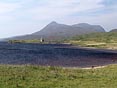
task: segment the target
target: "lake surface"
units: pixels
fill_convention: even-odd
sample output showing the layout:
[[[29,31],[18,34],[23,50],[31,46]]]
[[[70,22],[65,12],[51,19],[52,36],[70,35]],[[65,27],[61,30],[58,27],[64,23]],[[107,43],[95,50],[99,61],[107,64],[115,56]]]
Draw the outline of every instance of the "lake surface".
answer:
[[[16,64],[20,65],[24,64],[41,65],[57,66],[74,67],[84,67],[97,66],[104,65],[108,64],[117,63],[117,50],[113,51],[109,50],[91,49],[83,48],[79,47],[75,47],[71,45],[61,44],[13,44],[2,42],[0,44],[0,64],[9,64],[16,65]]]

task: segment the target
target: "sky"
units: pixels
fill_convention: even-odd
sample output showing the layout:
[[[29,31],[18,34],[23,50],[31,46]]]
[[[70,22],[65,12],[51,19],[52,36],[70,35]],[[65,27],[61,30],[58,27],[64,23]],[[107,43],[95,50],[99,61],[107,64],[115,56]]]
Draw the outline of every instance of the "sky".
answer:
[[[96,25],[100,25],[107,31],[111,30],[112,29],[117,28],[117,0],[0,0],[0,38],[5,38],[13,36],[28,34],[41,30],[42,28],[48,24],[53,21],[55,21],[59,23],[71,25],[74,24],[83,23],[87,23]]]

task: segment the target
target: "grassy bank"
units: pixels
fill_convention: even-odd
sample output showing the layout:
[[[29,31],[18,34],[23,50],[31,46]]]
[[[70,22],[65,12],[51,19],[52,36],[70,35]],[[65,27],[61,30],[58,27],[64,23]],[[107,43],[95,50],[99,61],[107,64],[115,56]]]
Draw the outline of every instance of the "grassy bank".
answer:
[[[31,66],[5,66],[1,65],[0,68],[0,88],[116,88],[117,86],[117,65],[112,65],[104,68],[98,69],[91,69],[87,70],[81,69],[64,69],[57,67],[49,67]]]
[[[111,49],[117,49],[117,32],[109,32],[105,33],[94,33],[78,36],[76,36],[67,40],[66,42],[68,42],[75,45],[78,45],[86,47],[102,48]]]

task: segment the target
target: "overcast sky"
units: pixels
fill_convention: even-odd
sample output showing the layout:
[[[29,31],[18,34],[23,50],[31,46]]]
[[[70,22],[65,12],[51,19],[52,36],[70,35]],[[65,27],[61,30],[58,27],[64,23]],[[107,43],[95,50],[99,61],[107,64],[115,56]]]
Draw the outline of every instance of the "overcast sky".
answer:
[[[52,21],[56,21],[59,23],[68,24],[87,23],[92,24],[96,24],[100,25],[105,28],[106,31],[108,31],[114,28],[117,28],[117,0],[0,0],[0,38],[8,37],[13,36],[19,35],[28,34],[38,31],[44,27],[46,25]]]

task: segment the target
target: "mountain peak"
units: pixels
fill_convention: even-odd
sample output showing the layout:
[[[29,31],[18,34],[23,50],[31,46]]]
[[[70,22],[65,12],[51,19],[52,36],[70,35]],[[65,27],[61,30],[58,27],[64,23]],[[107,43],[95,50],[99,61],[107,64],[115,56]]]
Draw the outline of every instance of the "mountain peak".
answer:
[[[83,26],[81,27],[86,26],[92,26],[90,24],[86,23],[78,23],[80,24],[75,24],[71,26],[78,26],[80,27]]]
[[[55,21],[53,21],[49,24],[59,24]]]
[[[79,23],[79,25],[89,25],[91,24],[85,23]]]

